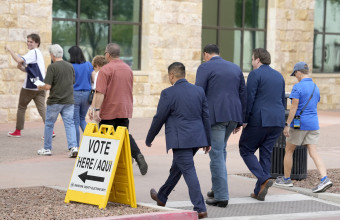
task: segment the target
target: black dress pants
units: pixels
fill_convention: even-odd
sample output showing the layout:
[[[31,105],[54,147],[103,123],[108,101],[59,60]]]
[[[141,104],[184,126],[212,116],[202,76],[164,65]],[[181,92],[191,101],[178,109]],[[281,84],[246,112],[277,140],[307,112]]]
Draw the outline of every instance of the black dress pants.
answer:
[[[101,120],[99,123],[99,127],[103,124],[108,125],[112,125],[114,128],[116,130],[118,126],[122,126],[127,128],[128,130],[129,126],[129,119],[127,118],[115,118],[117,119],[105,120]],[[129,133],[130,142],[131,156],[136,160],[138,154],[141,154],[140,150],[131,134]]]

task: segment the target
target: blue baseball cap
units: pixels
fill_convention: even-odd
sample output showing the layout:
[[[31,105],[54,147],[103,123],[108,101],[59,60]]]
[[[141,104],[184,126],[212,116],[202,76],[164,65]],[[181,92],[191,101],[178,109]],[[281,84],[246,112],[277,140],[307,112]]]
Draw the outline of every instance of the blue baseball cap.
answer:
[[[295,76],[295,72],[301,70],[309,70],[307,63],[303,62],[299,62],[295,64],[294,67],[293,71],[290,76]]]

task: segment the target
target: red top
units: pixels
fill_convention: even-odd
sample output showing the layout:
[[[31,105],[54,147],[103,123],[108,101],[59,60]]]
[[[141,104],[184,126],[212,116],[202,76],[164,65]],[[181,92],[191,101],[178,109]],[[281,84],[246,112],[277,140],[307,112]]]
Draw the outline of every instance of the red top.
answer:
[[[112,60],[106,65],[101,68],[97,79],[96,86],[96,90],[104,95],[104,99],[101,107],[100,114],[101,119],[105,120],[109,120],[119,118],[131,118],[133,110],[133,97],[132,93],[133,87],[133,73],[130,67],[125,63],[119,59],[117,60]]]

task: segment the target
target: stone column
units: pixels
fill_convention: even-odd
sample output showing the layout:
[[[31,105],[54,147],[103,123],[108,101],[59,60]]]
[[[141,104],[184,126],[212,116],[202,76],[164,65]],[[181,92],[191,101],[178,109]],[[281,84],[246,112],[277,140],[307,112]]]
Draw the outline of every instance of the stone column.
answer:
[[[293,69],[294,63],[301,61],[305,61],[312,69],[313,61],[313,46],[314,24],[314,0],[301,0],[297,1],[293,0],[274,0],[268,2],[267,36],[267,48],[272,57],[272,62],[271,66],[282,73],[288,86],[286,87],[287,91],[291,91],[291,86],[297,82],[297,81],[289,76]]]
[[[141,61],[141,71],[135,71],[134,97],[135,101],[134,112],[134,117],[144,116],[145,117],[152,117],[155,112],[161,91],[170,86],[167,74],[167,67],[173,62],[178,61],[183,63],[186,68],[187,78],[189,82],[194,83],[196,71],[201,62],[201,42],[202,20],[202,0],[149,0],[143,2],[142,46]]]

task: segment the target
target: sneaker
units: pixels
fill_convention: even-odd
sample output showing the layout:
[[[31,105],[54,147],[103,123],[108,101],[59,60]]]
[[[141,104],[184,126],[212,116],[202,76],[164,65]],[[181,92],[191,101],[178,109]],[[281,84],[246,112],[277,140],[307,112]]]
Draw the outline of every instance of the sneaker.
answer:
[[[51,156],[52,154],[51,150],[42,148],[43,149],[41,149],[37,151],[38,155],[40,155]]]
[[[56,135],[54,131],[53,130],[52,138],[56,137]],[[43,140],[44,140],[44,136],[40,138],[42,139]]]
[[[8,132],[8,136],[11,137],[21,137],[21,130],[16,129],[14,132]]]
[[[324,192],[331,187],[332,187],[333,184],[332,183],[329,178],[326,178],[324,181],[320,182],[320,184],[316,187],[312,189],[312,192],[315,193]]]
[[[72,158],[77,157],[78,151],[78,147],[72,147],[70,150],[69,157]]]
[[[289,187],[293,187],[293,184],[291,179],[285,180],[283,176],[279,176],[281,177],[277,177],[277,179],[275,181],[275,185],[280,186]]]
[[[145,160],[143,155],[142,154],[138,154],[136,158],[136,161],[142,175],[145,175],[147,173],[148,167],[148,166]]]

